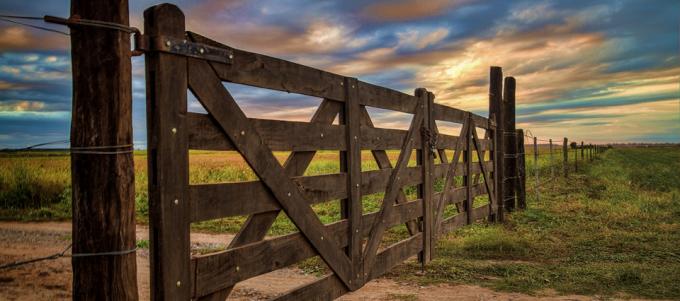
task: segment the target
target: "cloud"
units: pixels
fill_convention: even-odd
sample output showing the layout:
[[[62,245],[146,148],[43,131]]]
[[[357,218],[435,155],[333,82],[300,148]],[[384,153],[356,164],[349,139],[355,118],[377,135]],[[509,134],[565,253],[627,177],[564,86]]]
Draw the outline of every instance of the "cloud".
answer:
[[[450,9],[464,5],[471,1],[459,0],[431,0],[427,1],[407,0],[401,0],[397,1],[384,1],[366,6],[361,15],[370,20],[383,21],[406,21],[441,15],[445,13]]]
[[[449,28],[440,27],[429,31],[423,31],[414,29],[410,29],[403,32],[396,33],[399,41],[397,47],[401,47],[413,49],[422,49],[439,42],[446,38],[449,33]]]

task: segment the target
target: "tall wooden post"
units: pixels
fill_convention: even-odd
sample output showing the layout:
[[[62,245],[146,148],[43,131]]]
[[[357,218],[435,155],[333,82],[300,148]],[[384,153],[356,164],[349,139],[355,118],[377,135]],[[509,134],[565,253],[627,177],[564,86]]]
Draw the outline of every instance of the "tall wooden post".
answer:
[[[503,82],[502,68],[493,66],[490,70],[489,103],[489,117],[494,119],[496,125],[494,151],[493,149],[494,170],[493,175],[495,186],[496,203],[497,209],[497,221],[503,221],[504,209],[503,191],[505,154],[504,151],[504,140],[505,132],[503,120],[504,110],[502,104],[502,88]]]
[[[585,161],[584,152],[584,143],[585,142],[581,141],[581,161],[583,162]]]
[[[568,177],[568,140],[565,136],[563,142],[563,169],[564,177]]]
[[[423,250],[421,256],[423,266],[432,259],[432,252],[434,247],[432,243],[435,235],[432,231],[434,224],[433,215],[434,217],[433,190],[433,185],[431,173],[434,167],[434,160],[429,143],[426,139],[422,139],[421,144],[421,149],[417,151],[417,163],[422,166],[422,184],[418,186],[418,194],[423,202]],[[419,98],[422,105],[421,109],[424,115],[422,127],[427,128],[430,133],[434,132],[431,126],[431,115],[434,98],[434,94],[429,92],[424,88],[417,88],[414,95]]]
[[[162,52],[147,52],[146,57],[148,154],[150,230],[151,300],[189,300],[191,296],[191,277],[189,233],[190,219],[190,208],[188,190],[188,150],[187,99],[188,80],[187,75],[187,58]],[[145,33],[150,36],[170,38],[180,40],[185,37],[185,19],[180,9],[174,5],[162,4],[148,8],[144,13]],[[170,174],[177,175],[172,177],[159,177]],[[164,83],[175,83],[168,86]],[[165,42],[172,44],[169,39]]]
[[[89,26],[71,26],[71,44],[73,91],[73,102],[71,131],[72,219],[72,250],[73,254],[84,253],[119,252],[122,254],[79,257],[72,257],[74,300],[138,300],[136,268],[135,239],[134,167],[133,160],[130,34],[121,31]],[[128,0],[89,1],[85,0],[72,0],[71,5],[71,15],[87,19],[129,25]]]
[[[524,140],[523,138],[517,140],[517,174],[516,185],[517,201],[519,209],[526,209],[526,170]],[[524,137],[523,129],[516,129],[516,137]]]
[[[509,211],[515,210],[516,202],[514,186],[514,180],[517,176],[516,143],[521,139],[523,142],[523,137],[516,137],[515,124],[515,91],[516,83],[514,77],[506,77],[504,82],[503,109],[503,127],[506,134],[504,136],[504,151],[506,159],[502,161],[504,165],[504,186],[503,190],[504,194],[505,208]]]
[[[578,149],[575,149],[574,152],[574,160],[575,172],[578,172]]]

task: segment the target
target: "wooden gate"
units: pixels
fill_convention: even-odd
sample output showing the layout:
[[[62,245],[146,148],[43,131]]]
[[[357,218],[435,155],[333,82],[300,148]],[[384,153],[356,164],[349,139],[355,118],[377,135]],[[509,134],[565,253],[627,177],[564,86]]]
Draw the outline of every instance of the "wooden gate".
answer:
[[[140,43],[146,52],[149,187],[151,236],[152,300],[224,300],[238,282],[291,265],[311,257],[320,256],[333,273],[281,295],[277,300],[330,300],[357,289],[408,258],[417,255],[424,264],[431,260],[437,235],[481,219],[493,218],[498,208],[493,191],[498,182],[493,157],[495,125],[485,117],[433,103],[434,95],[421,87],[411,95],[287,61],[232,48],[185,30],[183,14],[176,6],[164,4],[147,9],[145,13],[145,35]],[[229,82],[323,98],[310,123],[247,118],[222,82]],[[238,151],[258,176],[260,181],[216,184],[190,185],[188,155],[190,149]],[[205,255],[190,256],[190,223],[246,214],[248,219],[226,250]],[[336,150],[341,152],[341,173],[319,176],[302,176],[318,150]],[[374,127],[365,106],[413,114],[408,131]],[[342,220],[323,225],[310,205],[342,199]],[[300,231],[293,234],[269,238],[264,236],[282,209]],[[381,244],[386,229],[405,223],[410,234],[408,238],[389,245]],[[362,196],[381,192],[385,193],[379,211],[367,214],[362,213]],[[193,92],[209,114],[187,112],[187,88]],[[458,137],[438,132],[436,120],[462,124]],[[361,171],[361,150],[371,151],[379,170]],[[409,200],[403,191],[406,185],[418,185],[417,199]],[[291,151],[284,165],[278,162],[271,151]],[[400,150],[396,165],[392,165],[385,150]],[[473,206],[474,197],[488,195],[489,202],[483,206]],[[458,213],[445,219],[444,210],[449,205],[454,205]],[[407,165],[414,149],[417,159],[417,166]],[[478,127],[485,131],[485,139],[477,137]],[[340,124],[332,124],[338,116]]]

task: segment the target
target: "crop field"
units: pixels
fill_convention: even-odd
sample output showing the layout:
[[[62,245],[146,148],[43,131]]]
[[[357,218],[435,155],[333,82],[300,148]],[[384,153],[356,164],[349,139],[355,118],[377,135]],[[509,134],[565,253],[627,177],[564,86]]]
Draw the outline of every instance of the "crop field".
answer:
[[[435,259],[428,267],[426,273],[415,273],[421,266],[412,259],[401,265],[386,276],[399,281],[425,285],[442,283],[475,284],[498,290],[542,295],[554,291],[561,294],[581,294],[627,298],[631,297],[676,299],[680,298],[680,207],[680,148],[625,148],[608,150],[591,162],[579,162],[578,173],[573,168],[574,149],[569,152],[569,178],[562,177],[562,160],[561,145],[555,145],[553,156],[547,155],[547,145],[540,145],[538,164],[534,164],[532,146],[526,145],[526,161],[528,210],[512,213],[505,224],[483,223],[462,228],[449,234],[439,242]],[[68,220],[70,216],[70,164],[68,153],[56,151],[0,153],[0,219],[25,221]],[[238,153],[191,151],[190,156],[190,184],[258,180]],[[138,223],[148,223],[146,153],[138,150],[135,154],[136,209]],[[192,230],[215,233],[236,233],[247,217],[233,217],[192,224]],[[340,172],[338,152],[319,152],[304,175],[318,175]],[[313,206],[315,211],[325,224],[340,219],[340,202],[333,201]],[[271,229],[269,235],[279,235],[296,231],[295,226],[282,214]],[[383,194],[364,195],[364,212],[378,211]],[[309,260],[299,266],[311,273],[322,273],[325,267],[317,260]],[[362,154],[362,170],[373,170],[378,168],[368,151]],[[408,234],[403,226],[394,228],[387,238],[396,240]],[[406,187],[408,198],[415,198],[416,187]],[[285,162],[288,153],[275,153],[280,162]],[[388,152],[392,163],[396,161],[399,152]],[[479,197],[475,202],[475,206],[484,204],[487,199]],[[435,183],[435,190],[441,190],[442,183]],[[415,153],[410,164],[415,165]],[[536,185],[536,173],[540,184]]]

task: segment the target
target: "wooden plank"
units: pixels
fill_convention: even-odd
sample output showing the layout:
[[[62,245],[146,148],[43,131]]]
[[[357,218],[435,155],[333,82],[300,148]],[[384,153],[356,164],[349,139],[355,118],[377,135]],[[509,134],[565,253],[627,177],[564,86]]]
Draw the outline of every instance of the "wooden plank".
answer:
[[[483,163],[483,158],[480,150],[478,141],[479,139],[475,130],[472,133],[472,138],[475,149],[477,149],[477,153],[479,162],[478,165],[481,169],[481,174],[483,177],[486,190],[489,192],[489,198],[490,204],[495,204],[497,201],[493,192],[488,176],[487,169]],[[475,125],[473,120],[473,126]],[[491,207],[488,208],[491,209]]]
[[[188,131],[185,121],[187,106],[187,58],[164,53],[152,52],[146,55],[148,147],[150,224],[151,300],[187,300],[191,298],[190,252],[189,227],[189,203],[187,190],[189,178],[188,167],[188,150],[187,135]],[[145,10],[145,32],[150,35],[180,38],[184,36],[184,15],[175,5],[162,4]]]
[[[418,100],[416,97],[394,90],[359,81],[359,94],[360,102],[362,105],[408,113],[412,114],[416,111],[416,107]]]
[[[423,116],[423,111],[417,111],[411,122],[408,134],[405,138],[396,166],[390,177],[382,204],[378,219],[373,224],[371,232],[364,253],[364,269],[365,273],[373,268],[376,253],[386,227],[384,219],[390,215],[392,211],[393,205],[396,201],[399,192],[403,186],[401,179],[402,174],[406,167],[413,149],[412,147],[414,142],[412,138],[416,136],[422,126]],[[422,100],[419,99],[419,105],[422,105]]]
[[[266,185],[279,202],[288,216],[317,250],[328,265],[343,281],[348,287],[351,276],[351,265],[349,259],[337,248],[337,244],[330,239],[318,218],[307,204],[297,186],[285,175],[285,171],[268,148],[264,145],[263,140],[230,95],[222,85],[221,80],[217,77],[208,63],[200,60],[189,59],[189,87],[206,109],[218,122],[255,172]]]
[[[384,150],[372,150],[371,152],[378,166],[381,170],[388,169],[392,169],[392,165],[387,154]],[[366,110],[365,106],[361,106],[361,122],[363,127],[369,128],[373,128],[373,124],[367,110]],[[408,229],[410,236],[418,232],[419,232],[418,226],[416,220],[411,220],[406,223],[407,231]],[[407,201],[406,195],[404,193],[402,189],[398,194],[397,201],[398,204],[403,203]],[[366,194],[373,193],[370,192]]]
[[[289,151],[346,150],[345,131],[344,126],[325,124],[249,118],[252,123],[263,138],[266,145],[274,151]],[[189,148],[200,150],[235,150],[234,146],[228,139],[226,135],[219,127],[213,118],[206,114],[190,113],[186,114],[189,127]],[[360,144],[362,149],[369,150],[384,150],[399,149],[407,132],[403,130],[368,127],[361,126],[360,131]],[[458,137],[441,134],[438,136],[436,148],[441,149],[455,149]],[[486,150],[491,150],[491,140],[484,139],[479,141],[481,147]],[[414,137],[418,150],[421,146],[421,137]]]
[[[362,282],[363,266],[361,262],[362,244],[362,236],[360,232],[362,228],[362,210],[361,177],[362,173],[361,168],[361,146],[360,141],[361,109],[359,104],[358,87],[358,81],[354,78],[345,78],[345,85],[346,93],[343,122],[346,128],[346,135],[345,139],[348,150],[341,154],[344,160],[343,164],[344,170],[347,174],[347,197],[343,203],[344,205],[341,211],[341,217],[349,220],[349,226],[346,232],[349,238],[347,254],[349,255],[352,265],[352,277],[354,281],[350,283],[350,289],[355,290],[362,286]]]
[[[440,227],[439,232],[440,235],[451,232],[467,224],[467,216],[466,212],[463,212],[456,215],[443,220]]]
[[[419,188],[420,197],[423,201],[423,213],[422,222],[423,226],[422,237],[422,264],[424,265],[431,261],[433,245],[432,241],[433,237],[434,218],[433,190],[433,176],[432,171],[434,163],[434,153],[431,151],[437,146],[429,144],[432,143],[426,136],[422,140],[422,146],[419,155],[419,160],[422,167],[422,183]],[[432,135],[433,133],[431,118],[431,108],[434,103],[434,94],[423,89],[417,89],[416,96],[421,98],[423,117],[422,125],[423,130]],[[418,92],[422,93],[419,96]]]
[[[503,145],[505,130],[502,121],[504,117],[504,109],[502,105],[502,87],[503,83],[502,68],[494,66],[490,68],[489,95],[489,116],[493,116],[493,118],[496,122],[496,127],[494,131],[494,137],[493,162],[495,162],[493,172],[494,184],[494,192],[496,199],[501,201],[497,205],[499,206],[496,215],[498,221],[502,222],[504,218],[504,205],[502,201],[503,197],[503,189],[502,180],[503,182],[505,155]]]
[[[474,199],[471,188],[472,188],[472,181],[471,168],[473,164],[472,159],[472,146],[471,148],[472,133],[476,133],[475,125],[470,116],[467,121],[469,125],[465,136],[465,142],[467,149],[463,152],[464,162],[466,170],[466,174],[463,178],[463,182],[466,189],[466,199],[464,204],[467,220],[467,224],[471,224],[473,218],[471,213]]]
[[[340,101],[344,101],[344,76],[276,58],[233,48],[207,38],[193,32],[186,32],[193,41],[233,51],[233,58],[230,64],[214,62],[210,63],[221,80],[291,93],[295,93]]]
[[[291,265],[302,260],[316,256],[316,251],[300,232],[257,242],[215,253],[197,256],[192,259],[195,263],[196,269],[196,292],[197,296],[206,295],[224,288],[232,286],[238,282]],[[393,226],[419,217],[422,212],[422,199],[393,206],[396,213],[386,220],[389,226]],[[346,219],[325,226],[326,230],[338,242],[340,249],[348,246],[348,233],[350,228]],[[377,213],[373,213],[362,216],[362,227],[358,237],[364,237],[370,233],[369,225],[375,220]]]
[[[308,151],[345,149],[344,137],[345,133],[344,127],[336,125],[318,123],[275,120],[248,118],[251,123],[262,137],[266,145],[274,151]],[[187,118],[189,126],[189,149],[208,150],[235,150],[234,146],[213,118],[206,114],[188,113]]]
[[[440,120],[449,122],[460,123],[460,124],[464,123],[467,117],[467,114],[470,114],[470,117],[477,123],[479,128],[489,129],[494,123],[487,118],[477,115],[476,114],[440,104],[434,104],[432,112],[434,120]]]
[[[190,212],[191,221],[195,222],[231,216],[246,215],[268,212],[276,212],[282,208],[261,181],[249,181],[245,182],[189,185]],[[295,182],[310,205],[327,201],[346,198],[346,174],[330,174],[326,175],[299,177],[291,177]],[[392,168],[386,168],[378,170],[362,172],[361,189],[363,195],[367,195],[385,191]],[[421,183],[421,167],[408,167],[404,173],[403,180],[405,185],[416,185]],[[449,164],[436,164],[433,169],[434,178],[443,178]],[[464,175],[466,171],[463,165],[459,164],[455,169],[455,175]],[[476,164],[472,169],[473,174],[481,173],[480,166]],[[485,165],[487,169],[492,167],[493,162],[486,161]],[[267,227],[262,231],[267,231]]]

